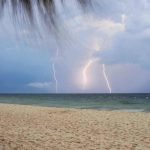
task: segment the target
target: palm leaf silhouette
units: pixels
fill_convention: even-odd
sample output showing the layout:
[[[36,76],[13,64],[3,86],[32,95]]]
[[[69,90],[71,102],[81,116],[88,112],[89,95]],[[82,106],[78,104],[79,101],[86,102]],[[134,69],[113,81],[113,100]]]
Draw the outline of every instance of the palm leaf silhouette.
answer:
[[[56,14],[56,9],[55,0],[0,0],[0,14],[2,15],[4,11],[3,11],[5,7],[6,4],[9,4],[11,7],[13,14],[14,17],[19,17],[17,16],[22,15],[22,21],[25,21],[23,22],[33,24],[35,19],[35,13],[34,6],[37,6],[38,13],[40,14],[46,23],[48,25],[53,26],[51,25],[56,26],[57,23],[56,22],[58,16]],[[75,0],[83,10],[87,8],[87,6],[90,6],[91,4],[91,0]],[[60,0],[60,1],[63,6],[63,3],[67,2],[69,0]]]

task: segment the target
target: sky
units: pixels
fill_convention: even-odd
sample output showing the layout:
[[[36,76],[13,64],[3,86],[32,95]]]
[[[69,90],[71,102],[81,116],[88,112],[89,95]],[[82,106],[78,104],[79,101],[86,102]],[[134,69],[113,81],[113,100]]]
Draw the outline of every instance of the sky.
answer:
[[[64,8],[60,7],[59,0],[56,0],[60,19],[59,24],[59,40],[53,33],[48,31],[40,23],[38,26],[38,32],[32,28],[28,27],[23,24],[15,24],[12,18],[8,12],[5,12],[3,17],[0,21],[0,93],[112,93],[146,93],[150,92],[150,20],[150,0],[124,0],[120,1],[112,0],[95,0],[92,10],[85,13],[82,12],[73,0],[69,1]]]

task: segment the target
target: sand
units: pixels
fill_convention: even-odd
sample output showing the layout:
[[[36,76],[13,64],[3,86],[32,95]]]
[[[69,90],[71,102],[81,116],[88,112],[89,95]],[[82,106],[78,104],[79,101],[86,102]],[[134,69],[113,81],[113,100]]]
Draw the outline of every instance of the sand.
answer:
[[[0,150],[65,150],[150,150],[150,113],[136,112],[103,111],[89,110],[67,109],[49,108],[32,106],[28,106],[10,105],[0,104]]]

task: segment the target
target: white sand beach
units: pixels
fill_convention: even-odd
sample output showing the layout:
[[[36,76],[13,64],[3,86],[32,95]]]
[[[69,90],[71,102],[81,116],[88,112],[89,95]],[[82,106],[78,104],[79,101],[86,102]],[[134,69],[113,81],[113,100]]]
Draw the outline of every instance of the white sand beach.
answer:
[[[67,109],[50,108],[31,106],[9,105],[4,104],[0,104],[0,150],[150,150],[150,113],[136,112],[103,111],[89,110]]]

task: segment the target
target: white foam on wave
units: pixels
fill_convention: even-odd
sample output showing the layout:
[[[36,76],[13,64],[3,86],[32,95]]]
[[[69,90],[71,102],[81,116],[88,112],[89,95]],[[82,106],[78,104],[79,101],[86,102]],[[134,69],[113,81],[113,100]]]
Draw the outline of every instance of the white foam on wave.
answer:
[[[146,110],[144,109],[121,109],[118,111],[129,112],[144,112]]]

